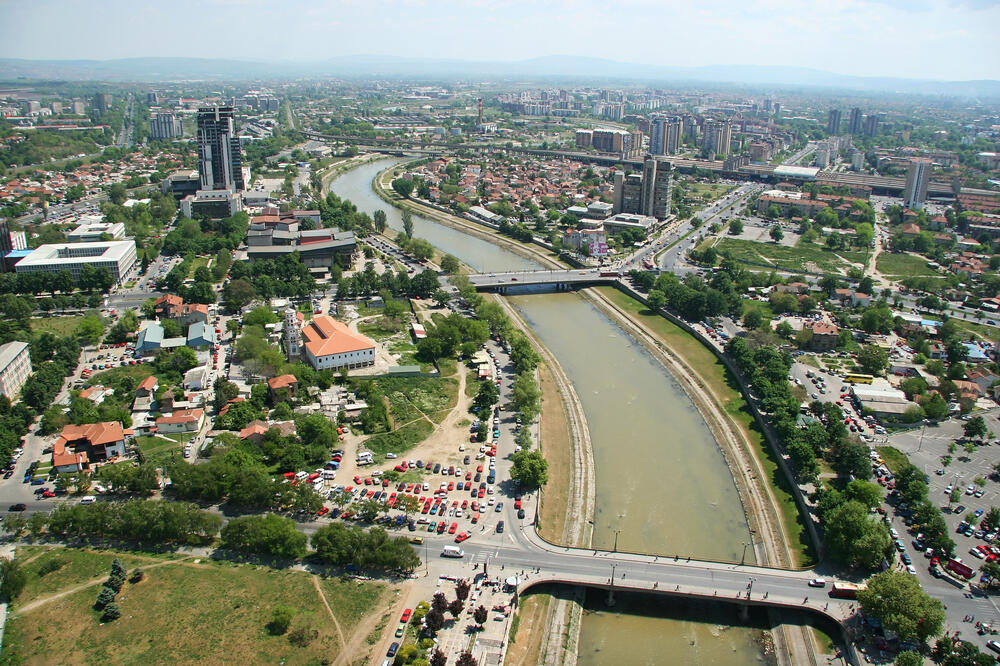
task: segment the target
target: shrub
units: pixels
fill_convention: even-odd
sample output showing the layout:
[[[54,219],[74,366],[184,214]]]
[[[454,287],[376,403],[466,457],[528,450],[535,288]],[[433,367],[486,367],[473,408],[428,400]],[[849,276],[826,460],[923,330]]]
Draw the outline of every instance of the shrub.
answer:
[[[281,635],[287,632],[295,613],[295,609],[284,605],[279,605],[274,608],[272,612],[272,618],[267,627],[268,631],[273,635]]]
[[[318,631],[315,629],[301,627],[292,631],[288,636],[288,640],[292,645],[303,648],[306,647],[314,640],[318,637]]]

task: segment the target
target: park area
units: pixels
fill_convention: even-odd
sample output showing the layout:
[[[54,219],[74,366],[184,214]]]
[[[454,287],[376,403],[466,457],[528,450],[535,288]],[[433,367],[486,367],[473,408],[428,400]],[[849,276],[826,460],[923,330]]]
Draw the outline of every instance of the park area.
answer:
[[[776,269],[794,273],[804,272],[844,275],[852,268],[861,267],[868,261],[868,253],[842,250],[833,251],[812,243],[806,244],[800,243],[794,247],[788,247],[770,242],[757,242],[723,237],[715,248],[721,253],[729,253],[737,261],[764,267],[770,266]]]
[[[351,653],[342,663],[359,663],[365,660],[371,634],[394,597],[390,586],[379,583],[322,577],[303,572],[274,569],[176,554],[148,554],[22,545],[16,552],[27,574],[27,584],[12,605],[6,626],[2,664],[105,663],[143,664],[208,663],[272,663],[295,664],[337,663],[345,647]],[[120,619],[102,623],[93,603],[117,556],[127,570],[127,580],[115,600],[121,611]],[[290,608],[291,622],[280,634],[271,623],[279,606]],[[133,573],[140,567],[144,575],[135,583]]]

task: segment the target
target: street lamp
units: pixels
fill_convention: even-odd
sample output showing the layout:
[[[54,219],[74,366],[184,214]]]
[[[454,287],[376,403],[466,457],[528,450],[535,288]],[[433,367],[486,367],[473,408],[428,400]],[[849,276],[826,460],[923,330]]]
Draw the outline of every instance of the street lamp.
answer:
[[[619,535],[621,530],[617,529],[613,532],[615,532],[615,538],[614,543],[613,552],[617,552],[617,548],[618,538]]]
[[[752,586],[755,581],[755,578],[751,577],[749,579],[748,588],[747,599],[750,600],[752,592]]]
[[[743,542],[743,553],[741,557],[741,567],[745,562],[745,556],[747,548],[749,544],[748,542]]]

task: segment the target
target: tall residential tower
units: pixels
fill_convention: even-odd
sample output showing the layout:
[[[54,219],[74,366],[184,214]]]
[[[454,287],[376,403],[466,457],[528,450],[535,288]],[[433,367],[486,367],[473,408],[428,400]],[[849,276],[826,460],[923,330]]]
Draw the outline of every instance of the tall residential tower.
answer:
[[[241,149],[235,126],[235,108],[230,106],[199,107],[197,121],[197,135],[199,168],[202,190],[220,190],[243,191],[245,186],[242,170],[242,162]]]

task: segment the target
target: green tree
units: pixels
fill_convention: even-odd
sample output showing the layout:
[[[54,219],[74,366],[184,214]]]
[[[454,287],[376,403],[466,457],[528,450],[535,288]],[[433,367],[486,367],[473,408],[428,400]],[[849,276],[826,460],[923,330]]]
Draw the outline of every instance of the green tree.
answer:
[[[401,197],[408,198],[411,194],[415,186],[413,179],[403,178],[397,178],[392,181],[391,186]]]
[[[746,328],[750,330],[755,330],[760,328],[764,323],[764,317],[758,308],[753,308],[746,312],[743,317],[743,323]]]
[[[988,429],[985,421],[982,416],[974,416],[963,424],[963,432],[965,437],[969,439],[981,439],[987,435]]]
[[[919,653],[911,650],[907,650],[898,654],[894,662],[895,666],[923,666],[924,662],[923,656]]]
[[[446,274],[453,275],[458,273],[460,269],[460,264],[457,258],[449,254],[445,254],[441,260],[440,267]]]
[[[548,463],[538,450],[523,450],[513,454],[511,458],[513,463],[510,473],[511,477],[525,487],[530,488],[537,488],[546,484],[548,480]]]
[[[272,514],[261,516],[245,516],[232,519],[221,531],[222,547],[246,552],[259,553],[281,558],[296,559],[304,555],[306,548],[306,535],[296,529],[296,524],[292,519]]]
[[[412,214],[409,209],[404,209],[401,215],[405,237],[409,239],[413,239],[414,222],[413,224]]]
[[[121,616],[121,612],[120,608],[116,603],[112,602],[105,606],[101,619],[102,622],[110,622],[119,619]]]
[[[24,571],[20,561],[12,559],[0,558],[0,598],[10,601],[16,599],[23,589],[27,581],[27,572]]]
[[[926,594],[916,578],[904,572],[888,570],[871,577],[867,583],[867,589],[858,592],[857,598],[866,613],[880,620],[884,626],[898,634],[901,639],[924,642],[930,637],[940,633],[945,622],[945,614],[941,601]]]
[[[874,518],[865,505],[853,500],[844,503],[828,513],[824,522],[827,532],[827,543],[832,556],[847,565],[874,569],[882,560],[891,545],[891,538],[885,526]]]
[[[776,224],[770,230],[769,234],[773,241],[777,243],[781,241],[785,237],[781,226]]]
[[[384,210],[379,209],[373,212],[373,224],[375,231],[381,234],[385,231],[387,224],[387,217]]]
[[[729,225],[728,233],[731,235],[739,235],[743,233],[744,229],[744,225],[741,219],[737,218],[734,218]]]
[[[880,375],[884,370],[888,368],[889,363],[887,353],[882,349],[873,345],[869,345],[862,348],[858,354],[857,361],[860,366],[868,373],[874,375]]]

